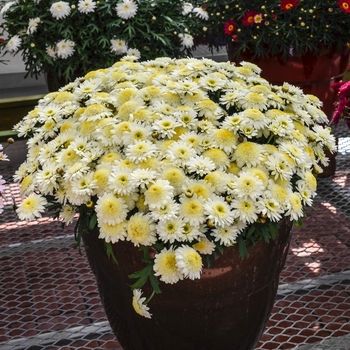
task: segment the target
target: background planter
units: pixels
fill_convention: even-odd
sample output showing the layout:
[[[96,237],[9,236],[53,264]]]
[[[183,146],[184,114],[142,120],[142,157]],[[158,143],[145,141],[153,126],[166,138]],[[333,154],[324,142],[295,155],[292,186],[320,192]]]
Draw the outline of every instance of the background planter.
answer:
[[[132,281],[126,276],[144,267],[141,262],[142,254],[129,242],[119,242],[113,245],[114,253],[119,263],[118,265],[106,257],[103,240],[99,239],[97,230],[82,234],[87,247],[87,256],[91,267],[96,277],[101,299],[113,332],[125,350],[228,350],[250,350],[254,348],[263,332],[272,309],[278,286],[279,275],[284,265],[290,244],[292,222],[283,220],[276,241],[268,243],[261,241],[254,246],[248,248],[249,257],[241,261],[238,250],[226,249],[223,255],[215,261],[210,269],[205,269],[200,280],[185,280],[172,285],[161,283],[162,293],[154,296],[149,304],[153,319],[147,319],[136,314],[131,305],[132,293],[128,285]],[[147,297],[151,294],[150,286],[146,286],[142,289]]]

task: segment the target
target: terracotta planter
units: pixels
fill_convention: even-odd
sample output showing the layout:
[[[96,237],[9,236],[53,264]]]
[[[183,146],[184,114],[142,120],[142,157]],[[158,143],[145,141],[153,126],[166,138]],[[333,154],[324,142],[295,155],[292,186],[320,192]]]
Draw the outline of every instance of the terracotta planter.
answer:
[[[113,245],[114,253],[119,263],[118,265],[108,259],[104,250],[104,241],[98,238],[98,232],[94,231],[82,234],[87,247],[87,256],[91,267],[96,277],[101,298],[108,319],[114,333],[125,350],[229,350],[253,350],[264,330],[273,306],[278,286],[279,275],[285,263],[291,236],[292,222],[283,221],[276,239],[268,244],[262,241],[248,249],[250,256],[242,261],[239,257],[238,250],[226,249],[223,255],[216,260],[210,269],[205,269],[200,280],[184,280],[172,285],[161,283],[162,293],[154,296],[149,305],[153,317],[149,320],[136,314],[131,305],[132,293],[128,285],[132,281],[126,276],[144,267],[141,261],[142,255],[130,242],[119,242]],[[147,298],[151,293],[151,289],[147,286],[142,289]]]
[[[331,121],[334,110],[334,105],[337,95],[335,90],[331,88],[332,84],[341,80],[346,72],[349,62],[349,53],[335,48],[332,50],[325,50],[318,56],[309,54],[299,57],[290,55],[285,62],[280,56],[276,56],[265,58],[253,59],[253,53],[246,52],[234,60],[234,44],[228,46],[228,56],[230,61],[238,63],[242,61],[247,61],[252,62],[259,66],[262,70],[261,76],[266,79],[272,84],[281,85],[285,82],[287,82],[302,88],[305,93],[317,96],[323,103],[323,110]]]

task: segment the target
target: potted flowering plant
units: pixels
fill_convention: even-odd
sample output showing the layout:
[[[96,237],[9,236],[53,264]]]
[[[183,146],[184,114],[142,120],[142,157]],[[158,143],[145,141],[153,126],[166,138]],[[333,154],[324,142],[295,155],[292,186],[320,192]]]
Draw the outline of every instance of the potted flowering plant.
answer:
[[[190,55],[193,44],[193,33],[197,23],[191,19],[192,11],[183,1],[155,0],[151,1],[145,0],[71,0],[63,1],[55,0],[29,1],[23,0],[14,1],[0,0],[0,7],[3,20],[0,26],[0,34],[4,40],[0,41],[0,53],[21,54],[26,68],[27,74],[36,77],[42,73],[49,73],[67,82],[94,69],[110,66],[126,54],[145,60],[161,56],[181,57]]]
[[[309,53],[317,56],[326,48],[330,49],[335,46],[345,49],[350,35],[350,0],[334,0],[330,1],[314,0],[309,1],[295,0],[273,0],[269,1],[261,0],[250,1],[238,0],[200,0],[195,3],[201,5],[203,10],[207,13],[204,30],[201,36],[203,41],[209,44],[210,49],[216,48],[233,42],[235,48],[233,54],[234,59],[240,57],[241,53],[248,51],[253,53],[253,58],[270,57],[277,54],[285,60],[292,54],[300,56]]]
[[[29,137],[27,159],[14,174],[25,197],[16,210],[20,219],[32,220],[49,210],[65,224],[70,224],[77,215],[76,242],[84,241],[91,266],[97,277],[102,300],[113,329],[124,349],[227,349],[232,341],[237,349],[247,348],[247,338],[252,348],[259,339],[277,291],[278,276],[283,266],[288,249],[290,224],[303,216],[305,206],[311,205],[316,192],[316,174],[321,171],[319,163],[327,164],[325,149],[335,151],[335,141],[328,128],[322,126],[328,119],[320,108],[320,100],[287,83],[280,87],[271,84],[260,76],[260,69],[252,63],[242,62],[241,66],[209,60],[160,58],[136,63],[133,57],[125,57],[111,67],[94,71],[39,100],[38,106],[14,127],[19,135]],[[241,314],[238,310],[254,300]],[[116,304],[116,314],[108,315]],[[280,225],[285,234],[278,233]]]

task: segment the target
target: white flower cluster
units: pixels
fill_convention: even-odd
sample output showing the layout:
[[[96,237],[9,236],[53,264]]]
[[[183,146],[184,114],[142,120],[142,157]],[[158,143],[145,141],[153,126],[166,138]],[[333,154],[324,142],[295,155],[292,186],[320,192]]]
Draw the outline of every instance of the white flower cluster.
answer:
[[[46,47],[46,52],[52,59],[66,59],[74,54],[74,48],[76,44],[73,40],[62,39],[56,43],[56,45]],[[118,17],[125,20],[132,18],[137,14],[138,6],[134,0],[124,0],[116,4],[115,10]],[[56,1],[50,7],[50,12],[53,19],[59,21],[72,15],[72,8],[75,9],[75,5],[71,6],[69,2],[65,1]],[[129,48],[125,40],[119,39],[111,39],[110,42],[111,43],[110,50],[117,55],[121,55],[125,54],[129,56],[133,55],[138,59],[142,56],[139,50],[135,48]],[[94,13],[96,9],[97,3],[92,0],[79,0],[77,8],[80,13],[84,15],[88,15]],[[14,35],[7,43],[6,48],[9,52],[14,53],[19,50],[22,42],[20,35]],[[181,40],[182,46],[185,47],[190,48],[194,46],[194,37],[188,33],[179,33],[178,35]],[[30,17],[26,33],[28,34],[32,34],[36,32],[39,25],[42,21],[39,17],[31,18]],[[197,8],[193,8],[187,9],[188,5],[186,2],[183,6],[182,14],[187,17],[190,13],[197,14]],[[15,3],[14,1],[3,7],[1,11],[5,13],[11,5]]]
[[[156,276],[166,283],[174,283],[184,278],[199,279],[202,266],[202,254],[211,254],[217,245],[228,246],[235,244],[238,235],[248,226],[257,222],[277,222],[286,216],[296,220],[303,215],[303,207],[311,204],[316,192],[316,179],[313,173],[322,171],[319,164],[327,164],[324,149],[335,150],[335,142],[330,130],[321,126],[327,119],[317,98],[303,94],[301,90],[291,85],[273,86],[260,76],[260,68],[250,63],[242,62],[240,66],[208,60],[160,58],[152,61],[136,62],[129,56],[110,68],[94,71],[40,100],[38,105],[15,128],[21,137],[30,135],[27,161],[20,166],[15,177],[21,184],[22,195],[28,196],[16,210],[21,219],[30,220],[40,216],[48,200],[61,206],[60,217],[63,222],[70,223],[78,212],[86,208],[95,210],[100,237],[111,243],[126,239],[136,246],[151,246],[160,243],[164,248],[156,253],[153,268]]]

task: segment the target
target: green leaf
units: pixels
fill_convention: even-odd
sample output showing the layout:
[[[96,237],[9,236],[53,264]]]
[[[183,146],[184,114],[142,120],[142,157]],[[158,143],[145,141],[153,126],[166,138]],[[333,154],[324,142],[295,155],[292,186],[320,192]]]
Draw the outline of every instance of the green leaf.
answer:
[[[113,260],[117,265],[118,263],[118,262],[114,254],[112,244],[111,242],[106,242],[105,240],[105,244],[107,256],[108,258]]]
[[[89,225],[89,229],[92,230],[94,229],[97,223],[97,218],[96,213],[93,213],[93,214],[90,219]]]
[[[256,226],[254,225],[252,225],[249,230],[246,237],[248,238],[253,234],[256,229]]]
[[[245,258],[249,257],[249,255],[247,251],[245,242],[242,236],[238,236],[237,239],[237,241],[239,249],[239,254],[242,261]]]

